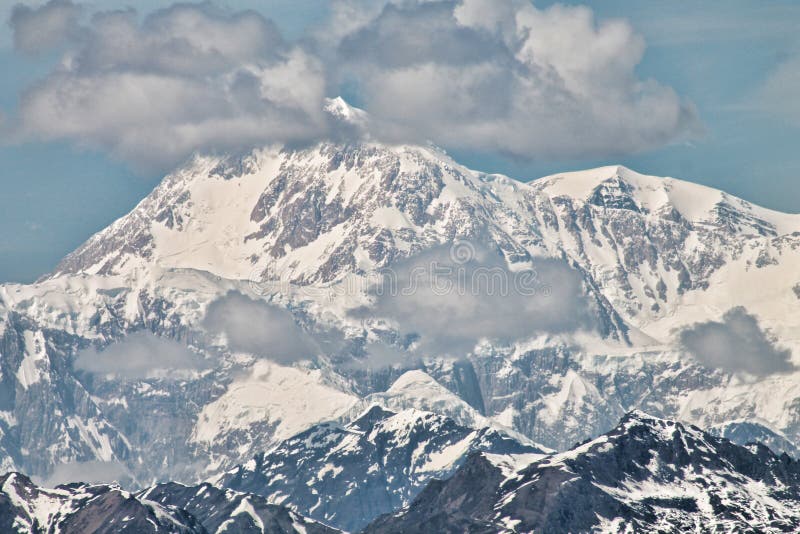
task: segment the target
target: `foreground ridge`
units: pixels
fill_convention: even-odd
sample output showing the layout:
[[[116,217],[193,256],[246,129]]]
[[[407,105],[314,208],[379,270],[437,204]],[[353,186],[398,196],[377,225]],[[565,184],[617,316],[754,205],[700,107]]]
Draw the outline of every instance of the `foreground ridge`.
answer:
[[[226,531],[247,534],[262,534],[266,532],[277,534],[333,534],[339,531],[303,517],[285,507],[268,503],[264,498],[216,488],[208,484],[189,486],[173,483],[161,484],[138,493],[127,492],[116,485],[73,483],[50,489],[41,488],[24,475],[17,473],[9,473],[0,477],[0,532],[35,534],[48,532],[109,534],[116,533],[144,534],[153,533],[188,534],[203,534]]]
[[[132,494],[116,485],[75,483],[44,490],[19,472],[0,476],[0,527],[3,532],[126,532],[203,534],[210,532],[334,534],[341,531],[300,515],[297,510],[321,508],[319,514],[349,525],[348,532],[378,533],[615,532],[669,532],[706,531],[796,532],[800,525],[800,463],[761,444],[737,445],[690,425],[650,416],[638,410],[627,413],[612,431],[562,453],[544,453],[497,435],[494,430],[475,431],[455,443],[459,429],[442,417],[413,410],[394,414],[375,406],[346,427],[319,425],[230,473],[224,483],[261,489],[263,496],[218,487],[207,483],[191,486],[169,481]],[[449,479],[431,479],[411,503],[393,511],[403,497],[416,494],[412,478],[420,485],[424,478],[410,471],[432,463],[439,468],[432,471]],[[373,472],[387,482],[408,474],[408,488],[390,486],[382,493],[357,475]],[[360,526],[385,504],[389,511],[361,530]],[[440,441],[419,439],[420,434],[445,433]],[[407,443],[393,443],[411,429]],[[365,471],[364,464],[385,461]],[[397,458],[411,457],[410,465]]]
[[[652,417],[638,410],[627,414],[612,431],[563,453],[556,454],[523,466],[514,465],[499,455],[476,453],[449,480],[432,482],[409,507],[395,514],[379,518],[364,531],[372,534],[395,532],[602,532],[653,531],[664,532],[713,531],[794,532],[800,527],[800,464],[785,454],[779,456],[760,444],[740,446],[702,431],[698,427]]]
[[[452,419],[434,413],[411,409],[395,413],[376,405],[345,426],[331,423],[318,424],[223,475],[217,484],[237,490],[266,496],[271,502],[287,503],[304,515],[348,531],[360,530],[376,517],[406,505],[433,479],[449,478],[475,451],[513,455],[531,459],[543,456],[545,452],[539,447],[519,441],[499,431],[489,428],[474,429],[456,424]]]

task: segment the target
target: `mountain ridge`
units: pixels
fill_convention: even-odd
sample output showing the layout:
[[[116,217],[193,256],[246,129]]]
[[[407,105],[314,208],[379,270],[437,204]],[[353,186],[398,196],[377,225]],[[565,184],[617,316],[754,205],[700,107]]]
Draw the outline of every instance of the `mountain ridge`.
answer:
[[[543,530],[550,532],[604,532],[637,531],[684,532],[688,529],[753,529],[766,532],[781,532],[795,529],[800,523],[800,503],[797,486],[800,475],[800,464],[785,455],[777,456],[761,444],[746,448],[712,436],[693,426],[652,417],[640,411],[632,411],[625,415],[616,428],[597,438],[567,451],[509,469],[500,459],[476,452],[450,480],[431,483],[411,505],[398,512],[381,517],[365,529],[366,533],[411,531],[418,532],[510,532]]]
[[[215,484],[242,492],[263,495],[271,502],[290,503],[301,514],[347,531],[359,531],[373,518],[407,504],[430,481],[437,478],[446,478],[460,466],[471,452],[478,451],[534,457],[547,453],[542,448],[516,441],[513,437],[489,427],[477,428],[464,427],[449,418],[411,408],[396,413],[374,405],[346,425],[328,423],[318,424],[222,475]]]

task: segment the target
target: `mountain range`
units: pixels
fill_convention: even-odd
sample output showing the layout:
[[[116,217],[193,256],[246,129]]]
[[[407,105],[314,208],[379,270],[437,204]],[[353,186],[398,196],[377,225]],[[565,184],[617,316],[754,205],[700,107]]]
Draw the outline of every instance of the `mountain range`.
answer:
[[[0,472],[21,472],[45,487],[78,480],[86,484],[49,496],[68,508],[91,492],[117,500],[123,490],[93,485],[115,479],[134,492],[172,481],[194,487],[208,480],[288,507],[344,530],[363,527],[375,516],[410,505],[398,521],[431,521],[430,510],[457,496],[452,487],[428,484],[433,478],[462,477],[468,468],[500,484],[491,455],[576,451],[574,445],[613,430],[625,414],[638,409],[687,433],[691,423],[740,444],[761,440],[777,453],[795,454],[800,440],[800,376],[794,355],[800,345],[800,217],[764,209],[720,191],[684,181],[643,175],[621,166],[564,173],[527,182],[466,169],[437,147],[360,142],[291,148],[264,147],[242,155],[198,156],[168,176],[132,211],[92,237],[37,283],[0,285]],[[621,496],[598,495],[598,513],[609,520],[613,509],[634,526],[688,520],[678,512],[646,514],[640,506],[600,503]],[[399,464],[375,447],[389,439],[380,429],[394,423],[409,433],[432,424],[447,430],[438,437],[398,445]],[[487,510],[502,503],[478,492],[474,514],[441,520],[452,529],[500,521]],[[343,519],[334,504],[357,480],[364,491]],[[175,489],[154,500],[207,524],[175,497]],[[565,471],[552,458],[531,471],[561,481]],[[342,120],[359,120],[358,112],[337,99],[328,110]],[[543,528],[551,518],[509,515],[519,528]],[[326,436],[331,442],[309,453],[296,441],[302,436]],[[306,465],[280,465],[275,452],[311,461]],[[159,506],[138,501],[136,514],[161,514]],[[424,469],[444,450],[454,455],[437,469]],[[393,519],[384,517],[370,529],[393,528]],[[353,442],[353,457],[332,445]],[[625,464],[618,476],[642,478]],[[427,447],[423,456],[408,462],[417,446]],[[31,488],[33,483],[17,474],[11,481]],[[573,528],[588,528],[590,519],[578,518]],[[622,420],[632,430],[643,416]],[[379,475],[360,472],[382,465]]]
[[[0,522],[7,532],[160,532],[199,534],[210,532],[311,533],[317,534],[341,532],[276,502],[323,517],[351,532],[388,533],[640,532],[651,531],[670,533],[697,531],[793,532],[800,528],[800,464],[785,453],[778,455],[760,443],[741,446],[687,424],[653,417],[638,411],[629,412],[613,430],[564,452],[542,451],[485,430],[473,430],[456,442],[464,428],[436,414],[411,410],[395,414],[374,406],[346,428],[322,423],[227,473],[214,485],[203,483],[192,487],[170,481],[132,493],[116,485],[73,483],[45,490],[16,472],[0,477]],[[246,493],[229,487],[248,488]]]

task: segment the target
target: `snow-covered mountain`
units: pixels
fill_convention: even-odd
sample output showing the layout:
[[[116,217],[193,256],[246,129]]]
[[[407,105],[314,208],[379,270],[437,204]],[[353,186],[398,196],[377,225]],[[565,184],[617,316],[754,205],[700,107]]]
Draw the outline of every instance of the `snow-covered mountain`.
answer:
[[[207,485],[188,487],[175,484],[163,484],[134,495],[114,485],[95,485],[75,483],[50,489],[39,487],[22,474],[12,472],[0,477],[0,529],[5,533],[35,534],[55,532],[72,533],[136,533],[202,534],[227,531],[240,533],[311,534],[332,534],[339,531],[302,517],[287,508],[267,503],[263,498],[220,489]]]
[[[618,165],[524,182],[466,169],[437,148],[366,143],[324,143],[294,150],[265,148],[243,157],[198,157],[170,175],[138,206],[64,259],[51,275],[32,285],[0,285],[0,467],[47,479],[57,471],[95,461],[120,469],[140,487],[171,479],[192,483],[214,477],[320,422],[350,420],[374,401],[396,411],[413,408],[439,412],[466,426],[505,428],[559,451],[609,430],[631,408],[712,428],[748,422],[795,445],[800,443],[800,376],[795,361],[800,345],[800,217],[767,210],[715,190],[674,179],[645,176]],[[374,287],[389,268],[404,281],[416,263],[433,259],[467,268],[471,275],[486,267],[505,276],[536,273],[535,294],[473,299],[464,307],[458,301],[429,299],[424,291],[398,303],[384,298]],[[742,358],[700,360],[687,348],[685,332],[698,322],[717,333],[739,320],[764,340],[741,344]],[[467,260],[453,256],[453,244],[466,244]],[[314,353],[286,359],[287,349],[306,350]],[[750,439],[748,432],[732,432],[732,439]],[[209,309],[225,311],[212,322]],[[270,354],[283,346],[283,360]]]
[[[170,176],[133,210],[63,260],[52,275],[153,273],[154,268],[202,270],[229,280],[283,280],[302,285],[339,282],[348,274],[364,274],[408,256],[460,238],[494,246],[511,266],[541,255],[567,258],[585,270],[595,288],[629,324],[654,340],[667,343],[674,328],[712,317],[734,306],[744,306],[794,342],[790,334],[797,323],[782,316],[798,302],[796,292],[800,216],[768,211],[714,189],[674,179],[645,176],[619,166],[553,176],[523,184],[505,177],[472,172],[435,149],[409,146],[323,144],[297,151],[263,149],[241,159],[199,158]]]
[[[379,515],[390,512],[408,504],[431,480],[448,478],[473,452],[480,451],[497,454],[515,454],[533,459],[549,452],[532,444],[522,443],[505,434],[491,428],[473,429],[456,424],[451,418],[410,408],[395,414],[375,404],[346,426],[330,423],[316,425],[223,475],[217,484],[236,490],[266,496],[270,502],[289,504],[300,513],[347,531],[358,531]]]
[[[171,510],[181,510],[195,518],[208,533],[232,532],[246,534],[334,534],[341,531],[305,517],[286,507],[271,503],[262,497],[219,488],[206,483],[196,486],[188,486],[171,482],[157,485],[140,492],[136,496],[141,500],[159,504]]]
[[[762,445],[740,446],[677,422],[650,417],[640,412],[632,412],[624,417],[618,426],[608,433],[568,451],[530,462],[511,455],[476,453],[448,480],[432,482],[405,510],[384,516],[365,529],[364,533],[519,532],[787,532],[800,528],[800,464],[786,455],[778,456]]]
[[[347,427],[320,424],[223,476],[228,485],[254,487],[267,497],[217,487],[208,483],[192,486],[169,482],[132,493],[113,485],[74,483],[46,490],[17,472],[0,477],[0,528],[5,532],[162,532],[196,534],[212,532],[332,534],[338,530],[302,516],[295,509],[308,507],[363,534],[407,532],[657,532],[716,531],[790,532],[800,528],[800,463],[785,454],[778,456],[762,444],[739,446],[688,425],[631,411],[610,432],[559,454],[525,446],[492,430],[469,430],[435,414],[411,410],[394,414],[375,406]]]

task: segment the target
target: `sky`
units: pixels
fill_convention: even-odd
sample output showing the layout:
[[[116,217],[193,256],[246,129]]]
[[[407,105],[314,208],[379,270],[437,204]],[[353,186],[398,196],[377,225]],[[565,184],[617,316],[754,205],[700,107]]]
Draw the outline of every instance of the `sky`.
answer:
[[[796,213],[800,207],[800,3],[792,1],[662,1],[543,2],[471,0],[455,3],[408,1],[399,6],[366,0],[232,1],[187,6],[155,1],[19,2],[0,1],[0,97],[0,281],[30,282],[53,268],[60,258],[137,204],[171,168],[176,167],[194,151],[224,151],[271,142],[303,143],[343,135],[320,114],[320,99],[339,95],[369,111],[371,135],[391,141],[431,140],[471,168],[505,174],[526,181],[552,173],[619,163],[644,173],[680,178],[706,184],[774,209]],[[202,26],[193,36],[184,34],[187,21]],[[135,3],[136,12],[114,12]]]

